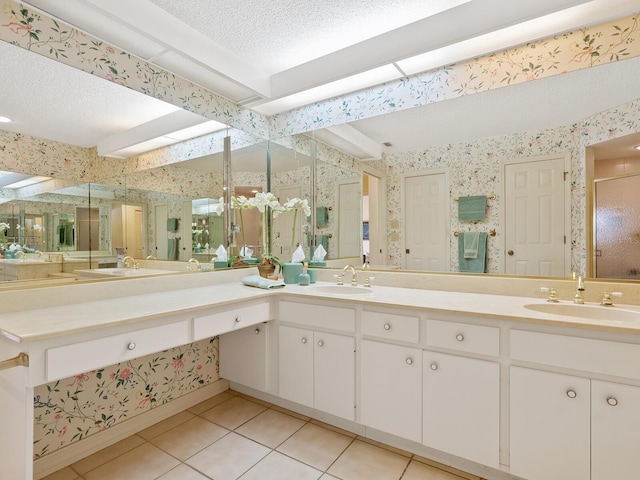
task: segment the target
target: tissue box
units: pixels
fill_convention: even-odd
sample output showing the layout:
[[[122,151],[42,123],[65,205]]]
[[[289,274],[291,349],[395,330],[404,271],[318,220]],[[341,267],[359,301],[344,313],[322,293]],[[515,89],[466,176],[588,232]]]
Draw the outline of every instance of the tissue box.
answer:
[[[313,260],[309,262],[309,266],[326,266],[326,261],[313,261]]]
[[[228,262],[225,260],[215,260],[214,263],[214,269],[224,268],[228,268]]]

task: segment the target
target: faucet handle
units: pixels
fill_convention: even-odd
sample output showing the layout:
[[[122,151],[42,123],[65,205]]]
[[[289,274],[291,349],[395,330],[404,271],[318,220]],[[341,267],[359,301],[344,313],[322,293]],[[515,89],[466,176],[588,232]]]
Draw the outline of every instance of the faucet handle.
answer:
[[[548,293],[547,302],[557,303],[559,301],[556,289],[554,288],[544,287],[540,287],[539,290],[542,293]]]
[[[332,277],[337,279],[337,284],[339,285],[343,285],[343,276],[338,274],[332,275],[334,276]]]
[[[623,296],[622,292],[603,292],[603,297],[601,303],[604,306],[613,306],[613,301],[611,297],[615,297],[620,298]]]
[[[370,287],[372,286],[371,281],[375,279],[375,277],[373,276],[367,276],[364,281],[363,284],[364,287]]]

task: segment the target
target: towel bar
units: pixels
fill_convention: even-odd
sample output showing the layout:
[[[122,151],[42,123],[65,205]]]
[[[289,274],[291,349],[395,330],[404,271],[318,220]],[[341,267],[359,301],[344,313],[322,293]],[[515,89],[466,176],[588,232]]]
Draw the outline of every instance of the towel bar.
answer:
[[[496,236],[496,231],[497,230],[493,229],[488,232],[489,236]],[[466,233],[464,232],[458,231],[454,231],[453,234],[456,238],[457,237],[462,233]]]
[[[17,366],[29,366],[29,357],[26,353],[20,352],[17,356],[0,362],[0,370],[3,370]]]
[[[495,200],[497,198],[495,194],[490,194],[492,195],[488,195],[487,198],[489,200]],[[453,198],[454,202],[459,202],[459,198]]]

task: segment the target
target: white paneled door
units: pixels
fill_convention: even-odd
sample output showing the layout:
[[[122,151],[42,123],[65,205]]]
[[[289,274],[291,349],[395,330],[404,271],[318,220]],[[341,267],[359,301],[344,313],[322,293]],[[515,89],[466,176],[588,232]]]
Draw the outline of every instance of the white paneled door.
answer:
[[[442,173],[408,177],[404,180],[405,225],[405,268],[410,270],[449,271],[449,222],[450,208],[448,200],[448,188],[446,175]]]
[[[565,270],[565,207],[565,174],[564,157],[544,160],[505,165],[505,273],[518,275],[561,276],[568,274]]]
[[[362,236],[361,209],[361,186],[359,182],[338,185],[338,239],[338,251],[336,256],[329,252],[331,257],[357,257],[361,256]]]

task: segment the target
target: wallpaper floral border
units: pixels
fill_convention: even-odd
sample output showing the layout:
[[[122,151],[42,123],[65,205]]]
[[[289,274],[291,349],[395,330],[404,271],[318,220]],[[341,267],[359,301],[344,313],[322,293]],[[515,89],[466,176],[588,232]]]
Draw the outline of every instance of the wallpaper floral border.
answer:
[[[66,446],[108,429],[127,420],[167,403],[185,394],[217,381],[219,377],[218,337],[200,341],[101,369],[91,371],[36,387],[34,393],[34,460]]]
[[[52,59],[142,93],[162,100],[210,119],[218,121],[247,132],[266,138],[268,134],[267,119],[262,115],[240,107],[233,102],[131,54],[43,14],[37,13],[21,3],[10,1],[4,1],[0,10],[0,39]]]

